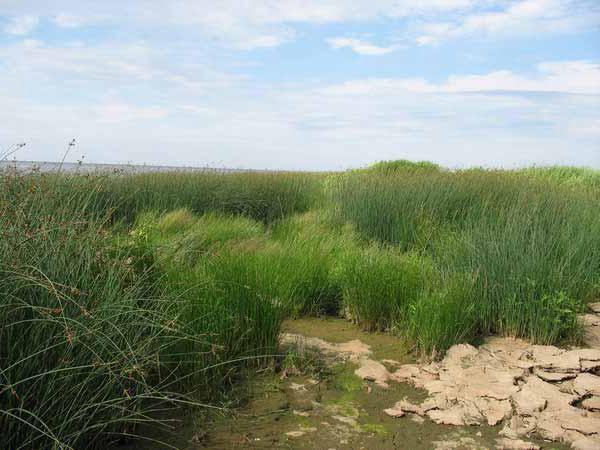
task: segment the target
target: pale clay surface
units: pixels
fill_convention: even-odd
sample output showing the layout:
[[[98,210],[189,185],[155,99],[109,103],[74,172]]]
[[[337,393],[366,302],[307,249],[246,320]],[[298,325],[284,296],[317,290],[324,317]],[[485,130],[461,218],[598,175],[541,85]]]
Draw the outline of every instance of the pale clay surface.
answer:
[[[405,399],[387,407],[384,412],[393,417],[426,418],[440,424],[463,426],[467,425],[502,424],[501,438],[496,441],[498,449],[536,449],[540,447],[524,440],[531,435],[547,440],[564,442],[579,450],[600,449],[600,303],[590,305],[590,313],[580,317],[585,329],[586,348],[566,350],[551,346],[532,345],[522,340],[507,338],[491,338],[478,348],[465,344],[452,346],[442,361],[425,364],[409,364],[397,366],[385,360],[386,365],[399,368],[390,371],[380,362],[373,359],[370,347],[358,340],[335,345],[321,339],[289,334],[282,335],[282,342],[316,348],[327,356],[354,361],[358,366],[354,374],[383,388],[388,388],[390,382],[405,382],[428,392],[428,398],[420,404],[413,404]],[[438,442],[438,448],[469,447],[466,442]]]

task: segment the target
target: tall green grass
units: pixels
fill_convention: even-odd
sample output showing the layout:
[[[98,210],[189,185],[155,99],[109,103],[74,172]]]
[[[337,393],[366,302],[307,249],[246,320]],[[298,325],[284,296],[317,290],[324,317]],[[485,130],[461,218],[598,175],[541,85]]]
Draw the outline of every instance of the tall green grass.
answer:
[[[514,172],[474,170],[452,172],[431,164],[400,161],[342,174],[245,173],[229,174],[203,173],[80,175],[19,174],[7,172],[0,175],[0,444],[7,448],[104,448],[111,440],[136,434],[136,424],[156,420],[156,410],[174,404],[218,403],[221,393],[238,380],[241,368],[261,366],[276,357],[280,324],[285,318],[321,314],[343,314],[368,330],[387,330],[407,336],[420,354],[440,355],[453,344],[473,340],[492,333],[523,337],[545,344],[570,342],[578,337],[577,313],[600,292],[600,193],[595,182],[598,172],[576,169],[533,169]]]
[[[600,277],[600,195],[596,190],[578,189],[536,178],[497,171],[429,172],[396,172],[389,174],[357,173],[335,177],[327,185],[332,204],[339,221],[352,223],[366,237],[394,245],[406,251],[416,251],[432,258],[441,277],[464,277],[468,286],[455,302],[469,308],[471,323],[460,337],[473,339],[480,335],[498,333],[530,338],[537,342],[551,344],[563,341],[576,335],[575,315],[582,305],[597,296]],[[411,330],[417,341],[420,333],[430,333],[432,326],[427,312]],[[444,347],[458,341],[449,339]],[[441,336],[428,341],[444,341]]]
[[[337,262],[337,277],[343,293],[343,303],[344,313],[362,326],[365,330],[387,330],[407,318],[410,306],[418,300],[432,279],[432,272],[427,260],[415,254],[403,254],[393,249],[375,245],[365,249],[358,248],[354,251],[348,253]]]
[[[115,219],[133,222],[138,213],[145,211],[167,212],[184,207],[194,213],[217,212],[246,216],[267,223],[274,221],[292,213],[303,212],[308,210],[320,201],[320,185],[322,176],[317,174],[255,172],[232,173],[149,173],[106,177],[98,194],[95,199],[95,207],[104,210],[113,208]]]
[[[151,421],[151,411],[184,399],[172,389],[175,382],[163,357],[174,342],[195,338],[178,329],[178,304],[157,298],[157,279],[149,265],[140,270],[135,255],[114,248],[103,216],[94,216],[85,211],[90,194],[53,195],[55,186],[39,178],[26,178],[13,174],[0,178],[3,196],[0,200],[0,381],[0,439],[3,448],[105,448],[106,442],[134,433],[136,424]]]
[[[251,241],[264,235],[264,224],[306,209],[318,201],[318,177],[300,174],[224,174],[65,175],[1,173],[0,178],[0,402],[0,431],[2,447],[12,448],[105,448],[108,441],[136,434],[136,424],[156,420],[153,412],[171,404],[213,400],[235,368],[274,352],[284,309],[277,298],[260,298],[260,293],[247,287],[253,283],[267,293],[266,280],[279,287],[279,276],[267,274],[276,258],[254,257],[254,265],[232,243],[253,247]],[[184,206],[195,213],[214,212],[198,219],[194,213],[179,209]],[[128,228],[141,215],[140,226]],[[217,256],[228,242],[227,255]],[[239,217],[213,215],[217,213],[235,214]],[[289,260],[279,252],[277,261]],[[261,271],[266,274],[262,279],[254,276]]]

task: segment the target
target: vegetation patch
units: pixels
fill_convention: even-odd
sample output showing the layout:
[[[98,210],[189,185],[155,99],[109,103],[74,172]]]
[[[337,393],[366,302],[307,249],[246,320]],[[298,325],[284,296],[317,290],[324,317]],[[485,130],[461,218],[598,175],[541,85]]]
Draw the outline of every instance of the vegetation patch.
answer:
[[[284,353],[278,344],[284,319],[312,316],[345,316],[374,334],[368,339],[385,341],[385,333],[398,335],[414,353],[410,357],[442,358],[449,347],[495,334],[525,338],[537,344],[576,344],[582,335],[577,315],[600,295],[600,194],[597,171],[569,168],[534,168],[516,171],[446,170],[433,164],[398,161],[338,174],[266,173],[212,173],[92,174],[82,175],[3,172],[0,176],[0,443],[7,448],[102,448],[139,434],[140,424],[159,423],[164,408],[189,406],[218,407],[249,371],[279,366],[282,371],[320,372],[319,366],[307,354]],[[406,352],[382,344],[380,352],[404,358]],[[354,393],[358,385],[348,379],[342,389]]]

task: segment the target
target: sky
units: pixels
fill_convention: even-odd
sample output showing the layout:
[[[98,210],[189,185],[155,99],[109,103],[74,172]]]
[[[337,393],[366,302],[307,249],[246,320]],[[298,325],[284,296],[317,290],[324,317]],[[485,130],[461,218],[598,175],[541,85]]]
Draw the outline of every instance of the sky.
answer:
[[[99,163],[135,163],[267,169],[333,170],[364,166],[375,161],[395,159],[428,160],[450,167],[512,167],[555,164],[600,167],[600,0],[26,0],[0,0],[0,151],[20,142],[28,143],[13,156],[20,160],[59,161],[73,137],[77,142],[67,159]]]

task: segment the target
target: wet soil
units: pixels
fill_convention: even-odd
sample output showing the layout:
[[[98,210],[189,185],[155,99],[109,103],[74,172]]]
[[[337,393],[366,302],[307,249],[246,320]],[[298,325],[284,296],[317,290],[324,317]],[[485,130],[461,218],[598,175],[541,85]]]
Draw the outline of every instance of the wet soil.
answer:
[[[392,379],[385,388],[369,375],[357,376],[358,370],[367,362],[373,362],[393,373],[404,365],[416,362],[404,341],[389,334],[366,333],[341,318],[290,320],[283,325],[285,347],[301,361],[315,357],[306,350],[312,345],[322,348],[322,365],[312,363],[299,369],[265,370],[253,374],[240,390],[239,396],[246,399],[242,406],[226,412],[212,413],[199,419],[191,417],[168,436],[156,436],[176,448],[189,449],[311,449],[318,450],[341,449],[468,449],[513,448],[519,441],[502,441],[502,425],[459,426],[438,424],[426,417],[408,413],[399,418],[391,416],[384,411],[402,400],[421,405],[428,397],[427,391]],[[523,448],[568,449],[564,444],[546,442],[528,437]],[[127,447],[135,450],[168,448],[164,445],[147,442],[140,446]],[[295,345],[300,336],[307,341],[307,345]]]

